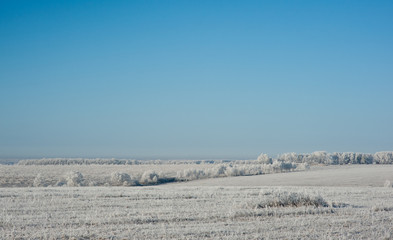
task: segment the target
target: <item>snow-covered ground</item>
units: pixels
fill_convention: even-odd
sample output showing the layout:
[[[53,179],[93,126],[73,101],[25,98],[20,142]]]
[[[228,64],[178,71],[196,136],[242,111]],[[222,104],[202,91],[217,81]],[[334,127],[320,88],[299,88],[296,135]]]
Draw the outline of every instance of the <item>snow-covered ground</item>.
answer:
[[[136,239],[393,239],[393,189],[391,185],[384,187],[386,180],[393,182],[393,165],[352,165],[343,166],[314,167],[309,171],[253,176],[209,179],[153,186],[134,187],[34,187],[0,188],[0,239]]]

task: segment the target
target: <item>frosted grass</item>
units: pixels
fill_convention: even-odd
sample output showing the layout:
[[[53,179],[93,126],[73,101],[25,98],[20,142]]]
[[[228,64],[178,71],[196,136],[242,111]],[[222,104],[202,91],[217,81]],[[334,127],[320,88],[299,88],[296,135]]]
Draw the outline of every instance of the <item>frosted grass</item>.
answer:
[[[1,211],[0,224],[0,239],[79,239],[94,238],[117,239],[231,239],[346,239],[390,239],[393,235],[393,188],[371,188],[367,187],[345,188],[323,187],[167,187],[155,186],[157,187],[122,187],[46,188],[2,188],[0,194],[0,207]],[[275,201],[278,192],[294,193],[303,196],[320,196],[328,205],[290,205],[283,207],[268,206],[264,208],[252,207],[255,203]]]

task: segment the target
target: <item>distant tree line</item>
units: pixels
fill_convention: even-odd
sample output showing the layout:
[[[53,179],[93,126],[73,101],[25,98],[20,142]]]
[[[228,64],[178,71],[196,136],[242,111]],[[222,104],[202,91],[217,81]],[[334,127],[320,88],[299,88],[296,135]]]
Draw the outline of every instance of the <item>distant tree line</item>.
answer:
[[[338,152],[330,153],[323,151],[319,151],[311,153],[304,153],[300,154],[296,153],[287,153],[278,155],[277,159],[270,158],[267,154],[262,154],[258,157],[258,161],[263,163],[267,163],[271,162],[275,160],[283,162],[303,163],[314,164],[336,165],[355,164],[393,164],[393,152],[378,152],[374,154],[366,153],[342,152]]]
[[[144,160],[126,159],[104,158],[44,158],[40,159],[26,159],[18,161],[16,165],[148,165],[153,164],[157,165],[164,164],[221,164],[231,162],[231,160]]]
[[[356,164],[393,164],[393,152],[389,151],[383,152],[378,152],[373,154],[367,153],[343,152],[338,152],[330,153],[323,151],[319,151],[311,153],[287,153],[281,154],[276,157],[271,157],[266,154],[260,154],[257,159],[257,161],[253,160],[144,160],[126,159],[104,158],[54,158],[32,159],[21,160],[16,164],[21,165],[102,165],[126,165],[165,164],[224,164],[228,163],[241,164],[253,164],[258,163],[269,164],[273,164],[277,162],[281,164],[298,163],[335,165]]]

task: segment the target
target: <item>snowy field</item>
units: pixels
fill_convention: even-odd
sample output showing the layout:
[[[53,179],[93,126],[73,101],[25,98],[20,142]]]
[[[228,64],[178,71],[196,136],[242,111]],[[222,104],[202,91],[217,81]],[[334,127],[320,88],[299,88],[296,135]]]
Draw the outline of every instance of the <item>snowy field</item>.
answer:
[[[133,187],[16,187],[0,188],[0,239],[88,239],[92,238],[115,239],[284,239],[393,239],[393,233],[393,165],[347,165],[340,166],[313,167],[310,171],[282,173],[262,175],[207,179],[153,186]],[[16,175],[22,166],[14,166],[14,173],[10,170],[12,166],[2,166],[2,174]],[[59,166],[72,168],[89,166]],[[108,168],[109,173],[114,169]],[[91,173],[85,172],[86,177]]]

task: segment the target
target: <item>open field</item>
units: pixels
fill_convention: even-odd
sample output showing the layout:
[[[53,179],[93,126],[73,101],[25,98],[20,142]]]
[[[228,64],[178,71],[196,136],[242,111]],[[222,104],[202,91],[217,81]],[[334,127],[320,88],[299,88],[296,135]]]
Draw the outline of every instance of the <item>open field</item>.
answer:
[[[273,239],[279,238],[340,239],[354,238],[359,239],[391,239],[393,228],[393,190],[386,188],[285,187],[276,188],[272,187],[175,187],[171,188],[153,187],[86,187],[84,188],[12,188],[2,189],[0,206],[2,210],[0,234],[0,239],[63,239],[74,238],[78,239],[91,238],[120,239],[126,238],[139,239]],[[276,201],[277,192],[297,193],[314,196],[319,194],[330,205],[321,207],[310,206],[258,207],[261,202]]]
[[[393,187],[383,187],[383,180],[391,179],[393,174],[392,166],[357,165],[351,166],[318,167],[306,172],[210,179],[145,187],[70,187],[0,188],[0,195],[0,239],[83,239],[94,238],[117,239],[280,239],[371,239],[393,239]],[[286,186],[294,184],[294,180],[298,184],[308,184],[308,186]],[[339,187],[341,182],[348,187]]]

